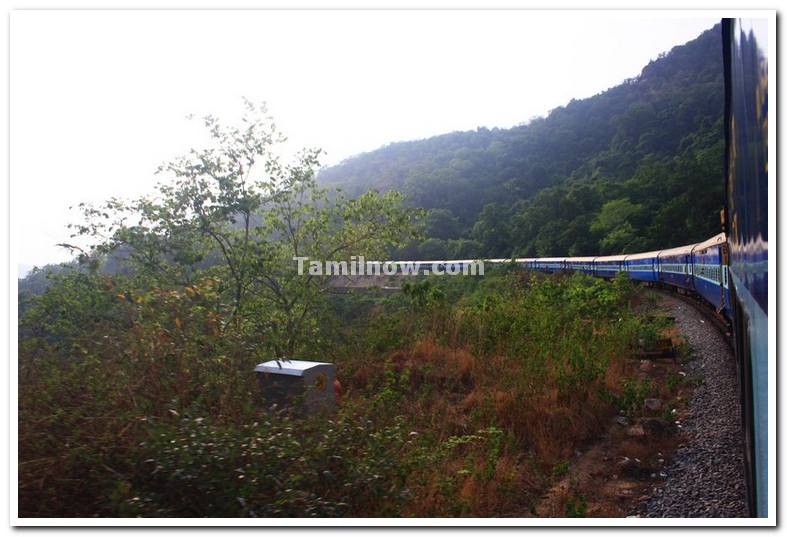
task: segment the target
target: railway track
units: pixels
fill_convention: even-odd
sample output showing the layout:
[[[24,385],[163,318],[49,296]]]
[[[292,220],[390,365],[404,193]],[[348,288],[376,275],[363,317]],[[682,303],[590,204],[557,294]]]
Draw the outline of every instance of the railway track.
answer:
[[[730,352],[735,352],[734,343],[731,325],[727,319],[717,312],[715,308],[698,295],[690,294],[679,288],[670,288],[663,286],[654,286],[650,288],[664,295],[674,297],[693,308],[708,320],[716,327],[723,337],[729,348]]]
[[[681,420],[685,441],[673,453],[668,466],[664,468],[665,480],[654,487],[647,500],[642,502],[632,514],[641,517],[748,517],[744,460],[744,436],[741,421],[740,393],[738,385],[738,372],[732,348],[733,343],[725,324],[717,320],[712,309],[687,296],[661,289],[657,291],[661,297],[660,306],[668,311],[680,333],[692,348],[694,358],[685,364],[685,369],[694,384]]]

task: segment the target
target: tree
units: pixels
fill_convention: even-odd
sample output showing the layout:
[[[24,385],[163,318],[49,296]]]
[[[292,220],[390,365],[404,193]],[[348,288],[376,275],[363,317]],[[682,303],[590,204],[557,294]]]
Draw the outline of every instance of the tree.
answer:
[[[443,240],[435,238],[429,238],[420,244],[418,248],[418,254],[420,259],[425,260],[443,260],[448,258],[448,244]]]
[[[157,197],[144,197],[128,202],[112,199],[98,207],[82,205],[86,222],[75,226],[75,234],[94,237],[91,256],[106,256],[124,247],[138,279],[155,286],[188,286],[199,278],[209,277],[217,281],[220,299],[215,308],[223,319],[222,330],[258,335],[258,339],[279,356],[293,356],[307,340],[316,341],[316,321],[330,278],[297,273],[297,256],[322,261],[350,261],[352,255],[381,260],[390,250],[420,237],[420,210],[404,206],[401,193],[370,191],[352,200],[317,187],[314,177],[321,151],[304,149],[291,163],[284,164],[273,150],[284,138],[277,132],[264,107],[245,101],[245,112],[239,126],[225,126],[213,116],[202,118],[213,144],[160,166],[159,172],[172,178],[157,185]]]
[[[605,254],[614,252],[627,253],[629,248],[638,236],[638,231],[635,225],[637,218],[642,214],[642,205],[633,204],[628,198],[610,200],[604,204],[590,227],[591,232],[603,234],[600,244]]]
[[[426,219],[426,232],[429,237],[444,240],[457,238],[461,232],[461,228],[459,220],[449,209],[432,209],[427,212]]]
[[[507,207],[493,203],[485,205],[473,227],[472,233],[474,238],[483,245],[483,250],[482,255],[493,257],[508,257],[511,255],[510,238],[510,215]]]
[[[449,257],[452,259],[478,259],[481,255],[482,245],[477,241],[465,239],[458,239],[449,242]]]

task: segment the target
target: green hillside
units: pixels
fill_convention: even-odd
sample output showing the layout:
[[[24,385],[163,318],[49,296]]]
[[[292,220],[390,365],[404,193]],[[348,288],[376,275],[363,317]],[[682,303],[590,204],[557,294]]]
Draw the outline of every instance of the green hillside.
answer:
[[[428,240],[399,252],[398,256],[428,258],[525,255],[576,255],[633,251],[670,246],[702,239],[718,231],[718,212],[723,202],[723,70],[720,26],[716,26],[685,45],[677,46],[643,68],[640,75],[593,97],[573,101],[550,112],[548,116],[510,129],[486,129],[446,134],[424,140],[396,143],[351,158],[320,173],[319,180],[325,185],[340,186],[352,196],[371,188],[402,190],[413,204],[428,209]]]

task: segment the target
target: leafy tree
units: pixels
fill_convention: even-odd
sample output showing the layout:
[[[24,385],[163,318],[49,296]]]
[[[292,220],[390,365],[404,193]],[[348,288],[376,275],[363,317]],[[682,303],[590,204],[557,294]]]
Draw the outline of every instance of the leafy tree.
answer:
[[[327,191],[318,187],[313,176],[319,165],[320,150],[304,150],[290,163],[283,163],[273,149],[282,139],[263,108],[246,101],[246,111],[239,126],[226,126],[213,116],[202,118],[213,144],[162,165],[158,172],[172,176],[171,181],[159,183],[157,197],[143,197],[129,202],[113,199],[98,207],[83,205],[86,223],[75,226],[77,235],[88,235],[96,239],[91,255],[105,255],[125,247],[139,281],[158,286],[189,286],[198,278],[209,276],[219,282],[217,310],[222,319],[221,331],[232,330],[258,335],[259,340],[279,356],[293,356],[307,341],[316,342],[316,319],[331,279],[312,274],[298,275],[295,257],[323,261],[351,261],[353,256],[375,259],[419,236],[419,211],[403,205],[403,195],[393,191],[382,194],[372,190],[352,200],[341,195],[329,196]]]
[[[449,258],[454,259],[477,259],[481,257],[481,253],[483,246],[480,242],[473,240],[464,239],[460,239],[449,242]]]
[[[426,232],[428,236],[438,239],[455,239],[461,234],[461,228],[459,220],[453,214],[449,209],[432,209],[427,212],[426,219]]]
[[[484,246],[482,254],[487,256],[500,255],[504,257],[510,256],[510,252],[504,252],[509,249],[510,239],[510,231],[509,212],[506,207],[499,204],[494,203],[486,205],[480,214],[473,228],[473,237]]]
[[[628,253],[628,248],[637,243],[638,230],[633,224],[642,213],[642,207],[625,198],[608,201],[602,206],[601,210],[590,226],[590,230],[603,235],[600,244],[603,253],[619,252]]]
[[[448,253],[449,250],[447,242],[443,240],[435,238],[430,238],[420,244],[418,248],[418,255],[420,259],[427,260],[441,260],[450,257]]]

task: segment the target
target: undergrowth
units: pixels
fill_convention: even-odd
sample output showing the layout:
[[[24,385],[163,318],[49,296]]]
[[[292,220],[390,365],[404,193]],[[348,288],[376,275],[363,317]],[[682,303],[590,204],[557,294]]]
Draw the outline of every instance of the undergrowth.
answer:
[[[400,294],[366,293],[337,296],[325,324],[326,337],[303,358],[334,361],[345,393],[335,414],[301,417],[270,413],[260,405],[252,367],[266,357],[257,354],[253,335],[219,330],[212,310],[211,280],[193,284],[187,288],[158,289],[138,299],[122,294],[118,282],[98,276],[79,275],[66,284],[54,285],[26,313],[20,324],[19,443],[19,503],[21,516],[500,516],[527,513],[547,483],[565,473],[574,448],[599,434],[612,414],[639,406],[648,389],[630,380],[624,363],[641,338],[650,336],[645,322],[631,311],[632,285],[624,276],[610,282],[581,275],[548,277],[503,268],[484,277],[414,279]],[[580,497],[568,508],[567,516],[583,516],[586,505]]]

